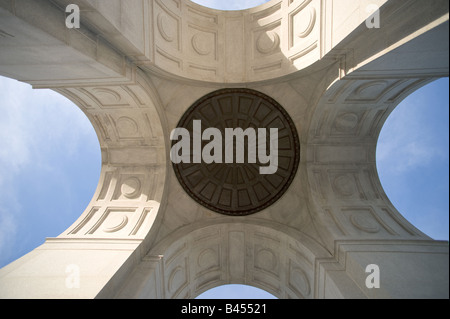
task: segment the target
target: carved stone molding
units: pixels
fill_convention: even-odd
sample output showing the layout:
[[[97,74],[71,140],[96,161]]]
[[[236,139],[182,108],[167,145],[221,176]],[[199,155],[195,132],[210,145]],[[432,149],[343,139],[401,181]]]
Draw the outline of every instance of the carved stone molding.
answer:
[[[250,223],[231,222],[222,220],[212,225],[191,225],[180,230],[177,239],[173,238],[164,241],[149,252],[140,265],[139,270],[130,275],[129,281],[131,284],[123,287],[116,297],[127,298],[139,295],[145,298],[194,298],[203,292],[214,287],[227,283],[244,283],[259,287],[281,298],[313,298],[315,294],[316,280],[314,264],[317,257],[329,258],[328,253],[308,238],[298,234],[293,237],[264,225]],[[148,295],[142,295],[145,291],[135,291],[133,283],[138,281],[143,273],[151,274],[144,285],[150,284],[157,288],[147,291]]]
[[[35,1],[0,1],[0,73],[40,88],[51,88],[73,101],[87,116],[96,130],[102,152],[102,171],[98,188],[90,204],[77,221],[57,238],[49,239],[39,248],[0,271],[0,298],[58,297],[63,298],[192,298],[209,289],[224,284],[249,284],[266,290],[280,298],[361,298],[448,297],[448,253],[448,244],[433,241],[410,224],[391,204],[378,178],[376,163],[377,138],[384,123],[397,104],[415,90],[438,77],[448,76],[448,0],[374,1],[380,6],[383,30],[372,30],[365,27],[365,1],[323,0],[272,0],[261,6],[244,11],[224,12],[203,7],[186,0],[78,1],[83,15],[80,30],[64,27],[64,8],[69,0]],[[233,94],[221,104],[217,98],[198,112],[208,125],[228,119],[221,106],[242,108],[233,115],[242,115],[241,122],[259,124],[266,119],[288,128],[284,145],[288,160],[281,158],[280,166],[286,173],[259,180],[241,177],[239,168],[231,181],[251,185],[241,193],[254,194],[236,200],[250,204],[230,206],[239,216],[217,214],[210,209],[218,206],[227,179],[219,177],[215,188],[199,184],[182,188],[170,163],[170,134],[191,105],[203,96],[224,88],[244,93],[240,102],[238,94]],[[365,287],[367,263],[379,264],[383,269],[383,287],[377,291]],[[80,266],[82,287],[69,290],[65,285],[67,264]],[[214,202],[208,207],[188,195],[191,189]]]
[[[242,128],[245,132],[246,128],[261,129],[278,128],[278,149],[279,163],[276,172],[270,175],[264,175],[260,174],[260,168],[266,166],[258,161],[252,165],[246,158],[244,163],[227,164],[223,162],[209,164],[203,163],[182,163],[173,165],[177,177],[184,190],[195,200],[202,205],[216,212],[229,215],[248,215],[261,211],[275,203],[286,191],[294,179],[300,160],[300,145],[295,125],[285,110],[274,100],[259,92],[247,89],[225,89],[211,93],[197,101],[184,115],[177,127],[187,129],[193,137],[193,121],[201,120],[202,130],[209,128],[216,128],[220,130],[224,139],[226,128]],[[270,135],[266,134],[267,144],[271,144]],[[248,149],[249,142],[246,138],[244,150]],[[193,143],[190,144],[192,155]]]

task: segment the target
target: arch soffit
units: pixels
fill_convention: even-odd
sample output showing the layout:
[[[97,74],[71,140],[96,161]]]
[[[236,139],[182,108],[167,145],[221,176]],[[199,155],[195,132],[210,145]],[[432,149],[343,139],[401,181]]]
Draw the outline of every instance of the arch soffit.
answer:
[[[327,250],[312,238],[296,230],[283,225],[258,219],[226,217],[218,220],[198,222],[184,227],[172,233],[152,248],[130,278],[131,286],[127,284],[118,295],[123,297],[128,293],[148,296],[145,288],[148,284],[153,287],[157,286],[157,294],[150,297],[173,298],[193,298],[210,289],[227,284],[246,284],[263,289],[280,298],[311,298],[316,294],[315,285],[317,280],[316,267],[316,259],[335,261]],[[136,287],[133,283],[145,274],[146,281],[138,286],[143,290],[129,292],[129,287]]]
[[[96,130],[102,151],[102,170],[99,184],[91,202],[86,210],[72,226],[58,238],[109,239],[133,239],[142,240],[146,238],[155,221],[159,221],[160,205],[166,203],[167,190],[166,175],[169,168],[168,153],[169,137],[165,113],[158,94],[144,72],[136,70],[132,82],[121,85],[96,85],[53,89],[74,102],[87,116]]]

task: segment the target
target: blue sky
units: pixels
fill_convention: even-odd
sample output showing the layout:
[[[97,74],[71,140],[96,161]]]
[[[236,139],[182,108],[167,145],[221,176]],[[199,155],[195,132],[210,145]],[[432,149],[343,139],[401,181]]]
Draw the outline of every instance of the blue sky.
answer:
[[[101,164],[100,149],[95,132],[85,115],[67,99],[49,90],[32,90],[29,85],[0,77],[0,196],[0,268],[22,256],[43,243],[46,237],[55,237],[67,229],[80,215],[88,205],[95,191],[100,174]],[[449,79],[445,78],[428,85],[412,95],[393,112],[381,134],[377,154],[377,164],[381,180],[390,199],[402,214],[416,226],[434,239],[449,240]],[[224,286],[201,296],[207,298],[266,298],[271,296],[247,286]],[[266,0],[238,1],[197,0],[196,2],[215,8],[233,10],[261,4]]]
[[[0,77],[0,111],[2,115],[0,121],[0,267],[43,243],[46,237],[55,237],[67,229],[86,208],[95,191],[100,174],[101,164],[100,148],[94,129],[84,114],[72,103],[55,92],[47,90],[32,90],[30,85]]]
[[[42,244],[46,237],[56,237],[70,226],[86,208],[95,191],[99,179],[101,164],[100,150],[95,132],[85,115],[71,102],[54,92],[47,90],[32,90],[30,85],[0,77],[0,113],[0,190],[0,268]],[[416,226],[434,239],[449,240],[449,79],[445,78],[428,85],[410,96],[394,110],[381,134],[377,153],[379,174],[388,196],[403,215]],[[244,297],[267,298],[269,294],[244,286],[225,286],[215,291],[206,292],[204,298]]]
[[[449,240],[449,78],[444,78],[427,85],[411,95],[398,106],[388,119],[381,133],[377,150],[377,166],[381,182],[392,203],[413,224],[426,234],[436,240]]]
[[[220,0],[190,0],[201,5],[212,8],[216,9],[225,10],[240,10],[254,7],[265,3],[269,1],[267,0],[230,0],[226,1]]]

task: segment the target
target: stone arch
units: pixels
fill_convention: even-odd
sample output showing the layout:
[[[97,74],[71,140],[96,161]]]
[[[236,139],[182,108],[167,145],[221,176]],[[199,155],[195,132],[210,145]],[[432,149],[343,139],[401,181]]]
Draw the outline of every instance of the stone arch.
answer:
[[[265,290],[279,298],[313,298],[317,296],[317,261],[330,258],[331,254],[311,237],[286,226],[255,219],[246,219],[244,223],[238,218],[223,218],[214,222],[199,222],[182,228],[161,241],[158,245],[151,249],[127,280],[125,285],[119,289],[116,298],[193,298],[210,289],[227,284],[245,284]]]
[[[448,75],[448,0],[406,2],[379,0],[383,27],[394,32],[374,32],[365,26],[364,2],[347,1],[343,10],[330,1],[304,1],[274,0],[263,6],[242,12],[226,13],[202,8],[187,1],[137,1],[123,7],[120,1],[111,6],[91,1],[81,1],[81,11],[86,13],[80,31],[64,28],[64,0],[42,1],[25,0],[20,2],[2,1],[0,5],[0,40],[7,59],[1,59],[0,72],[40,88],[52,88],[70,98],[86,112],[96,128],[102,145],[103,169],[99,188],[89,208],[75,224],[58,238],[48,239],[44,245],[0,272],[0,297],[31,297],[189,297],[220,282],[245,282],[266,287],[280,297],[399,297],[448,296],[448,272],[448,243],[434,242],[409,225],[393,208],[380,187],[375,168],[376,136],[389,111],[404,95],[433,78]],[[168,130],[179,120],[180,104],[211,89],[244,85],[288,102],[285,107],[301,130],[302,160],[298,176],[283,200],[257,215],[240,219],[223,219],[190,203],[177,188],[168,161]],[[382,290],[367,290],[364,269],[367,261],[380,265],[385,279]],[[67,263],[78,265],[82,271],[83,291],[73,291],[64,286]],[[16,54],[18,47],[28,48]]]
[[[142,240],[146,239],[154,223],[159,220],[158,215],[160,206],[165,204],[166,188],[165,183],[168,166],[167,153],[168,136],[166,120],[157,94],[151,82],[143,72],[136,70],[133,83],[111,86],[91,86],[56,88],[54,90],[72,100],[87,116],[96,130],[102,151],[102,169],[98,188],[89,206],[76,222],[58,238],[96,238],[137,239]]]
[[[428,238],[403,218],[391,203],[384,191],[378,176],[376,164],[376,148],[379,134],[388,116],[399,103],[410,94],[433,80],[428,78],[417,79],[386,79],[342,80],[330,86],[317,105],[309,130],[308,141],[309,139],[307,174],[309,182],[310,202],[312,207],[321,221],[318,225],[322,237],[328,248],[332,248],[336,239],[364,238],[369,239],[395,238],[410,239],[424,239]]]
[[[375,239],[396,240],[430,240],[427,236],[408,222],[391,203],[380,182],[376,165],[376,149],[379,135],[385,122],[393,110],[408,96],[425,85],[443,76],[448,76],[448,62],[440,55],[447,49],[437,44],[445,41],[444,36],[448,30],[448,21],[435,24],[433,29],[417,35],[406,43],[389,39],[395,44],[387,48],[372,48],[376,53],[367,54],[366,49],[358,42],[351,44],[355,49],[350,58],[346,55],[346,62],[335,65],[335,69],[331,68],[322,82],[324,88],[313,103],[309,114],[310,118],[304,137],[307,144],[307,165],[303,167],[308,180],[308,198],[320,236],[328,249],[332,250],[338,240],[371,240]],[[406,77],[408,66],[406,62],[396,65],[390,70],[385,69],[391,62],[409,58],[414,55],[416,73]],[[412,49],[419,47],[433,48],[429,53],[431,58],[426,58],[419,52]],[[381,8],[389,11],[389,3]],[[378,45],[374,37],[373,47]]]

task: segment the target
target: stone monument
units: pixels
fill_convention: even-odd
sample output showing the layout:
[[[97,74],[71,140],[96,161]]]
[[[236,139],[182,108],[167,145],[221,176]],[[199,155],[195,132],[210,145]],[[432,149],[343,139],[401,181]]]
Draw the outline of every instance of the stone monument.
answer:
[[[193,298],[210,289],[225,284],[248,284],[265,290],[280,298],[449,298],[448,268],[448,242],[435,242],[410,224],[392,205],[383,190],[377,172],[375,157],[378,136],[389,114],[406,96],[437,78],[448,76],[449,1],[445,0],[274,0],[255,8],[239,11],[217,11],[186,0],[1,0],[0,5],[0,74],[32,85],[35,89],[50,88],[74,102],[88,117],[97,133],[102,153],[102,171],[98,188],[88,208],[72,226],[56,238],[48,238],[42,246],[0,270],[0,298]],[[194,148],[206,149],[208,140],[195,141],[192,136],[216,127],[215,133],[240,128],[248,133],[240,142],[236,139],[203,153],[217,161],[208,164]],[[182,128],[191,135],[190,149],[185,149],[194,162],[172,163],[173,129]],[[246,128],[258,133],[257,149],[244,151],[246,163],[219,161],[219,153],[226,150],[235,153],[251,144],[253,134]],[[267,168],[271,129],[277,129],[276,173],[262,175],[258,168]],[[195,126],[194,120],[201,121],[201,132]]]

